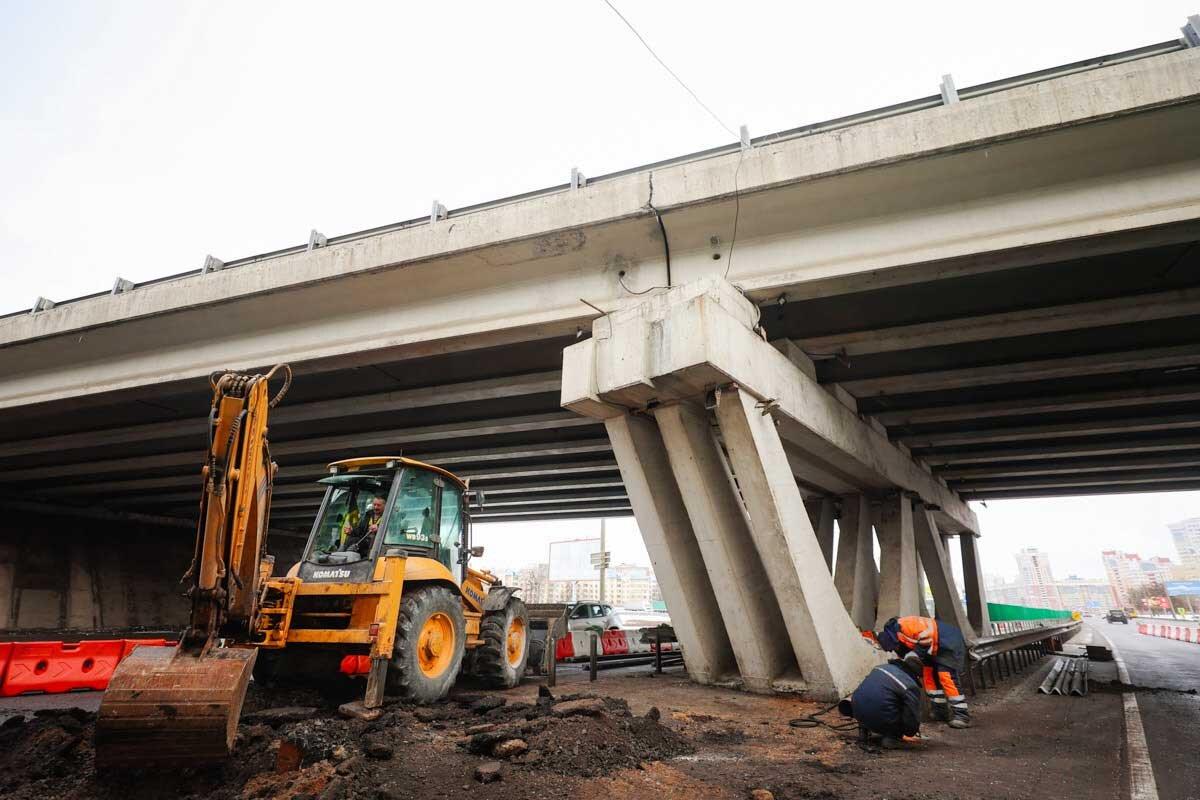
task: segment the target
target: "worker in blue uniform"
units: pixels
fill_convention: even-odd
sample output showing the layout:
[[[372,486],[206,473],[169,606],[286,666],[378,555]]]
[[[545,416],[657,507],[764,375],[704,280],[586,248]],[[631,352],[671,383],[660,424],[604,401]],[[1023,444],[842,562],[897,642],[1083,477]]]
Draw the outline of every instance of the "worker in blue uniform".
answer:
[[[899,748],[901,737],[918,735],[920,724],[920,712],[921,678],[924,664],[916,653],[907,653],[903,659],[894,659],[873,669],[848,699],[842,701],[838,708],[844,716],[852,716],[869,738],[880,737],[883,748]]]

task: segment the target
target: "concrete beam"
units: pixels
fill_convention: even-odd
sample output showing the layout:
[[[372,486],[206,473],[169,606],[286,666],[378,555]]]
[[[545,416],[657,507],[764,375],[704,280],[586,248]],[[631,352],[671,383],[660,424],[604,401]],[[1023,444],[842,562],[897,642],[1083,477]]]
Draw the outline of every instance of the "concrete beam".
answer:
[[[853,356],[909,350],[1089,328],[1200,315],[1200,289],[1194,287],[1163,292],[957,318],[924,323],[803,338],[795,341],[803,351],[811,353],[840,353]]]
[[[950,482],[1009,477],[1024,477],[1054,475],[1074,476],[1137,469],[1147,470],[1194,466],[1200,466],[1200,453],[1185,451],[1178,453],[1167,453],[1145,456],[1063,459],[1057,461],[1037,462],[1019,462],[1012,464],[995,464],[990,466],[949,468],[937,471],[940,476]]]
[[[883,500],[876,512],[875,527],[880,547],[880,582],[875,629],[879,630],[890,618],[916,615],[919,611],[919,583],[916,559],[917,555],[913,524],[912,501],[902,494],[893,494]]]
[[[790,476],[784,448],[773,420],[755,407],[755,399],[744,392],[729,388],[718,390],[716,412],[725,446],[749,513],[750,528],[756,548],[779,606],[785,610],[782,620],[810,697],[835,701],[851,692],[881,659],[860,636],[836,592],[828,563],[832,551],[833,502],[831,497],[821,503],[820,523],[828,525],[829,540],[825,541],[814,531],[799,491]]]
[[[677,635],[682,646],[689,677],[699,683],[723,682],[737,677],[737,666],[730,641],[699,545],[667,458],[664,444],[656,425],[649,418],[624,415],[606,421],[606,428],[621,467],[621,476],[638,520],[638,525]]]
[[[831,464],[841,475],[854,479],[858,489],[885,490],[897,486],[919,494],[925,501],[942,509],[948,528],[977,530],[978,524],[973,512],[925,468],[863,421],[752,331],[759,313],[736,289],[720,279],[710,279],[680,286],[595,321],[593,339],[564,349],[563,405],[585,414],[613,415],[651,403],[690,398],[733,382],[771,408],[785,440],[821,463]]]
[[[790,641],[779,633],[786,630],[787,621],[772,590],[767,569],[755,545],[747,515],[706,414],[684,404],[655,407],[653,414],[663,439],[668,458],[701,553],[743,682],[749,691],[770,692],[780,679],[800,681]]]
[[[1078,377],[1127,371],[1200,365],[1200,344],[1182,345],[999,364],[874,377],[839,381],[842,387],[860,399],[871,396],[937,391],[1016,382]]]
[[[951,564],[933,514],[925,505],[918,504],[914,511],[914,533],[918,555],[933,596],[938,618],[959,628],[969,641],[983,634],[973,631],[969,617],[960,599],[955,583]]]
[[[1143,484],[1172,483],[1184,480],[1200,479],[1200,467],[1182,467],[1170,469],[1117,471],[1073,476],[1051,476],[996,479],[983,479],[976,481],[963,481],[956,484],[963,494],[977,495],[1000,491],[1010,491],[1053,488],[1060,489],[1102,486],[1113,484]],[[1148,486],[1147,491],[1154,490]]]
[[[872,529],[870,501],[864,494],[847,495],[842,498],[842,515],[838,522],[839,530],[836,569],[834,574],[835,586],[844,607],[859,630],[873,630],[875,624],[879,574],[874,559],[874,535]]]
[[[1189,450],[1200,445],[1200,436],[1179,436],[1161,439],[1133,439],[1117,437],[1107,440],[1057,444],[1043,444],[1033,447],[994,448],[982,450],[944,451],[938,450],[920,451],[918,455],[925,462],[934,466],[957,464],[967,464],[1020,461],[1042,461],[1072,457],[1118,455],[1137,453],[1150,453]]]
[[[1142,432],[1200,428],[1200,417],[1195,414],[1179,414],[1111,420],[1090,420],[1051,424],[1000,427],[955,431],[933,431],[899,436],[895,439],[914,449],[972,444],[980,444],[1123,434],[1132,434]]]
[[[982,564],[979,553],[977,537],[967,532],[959,535],[962,566],[964,575],[964,590],[966,595],[968,620],[972,629],[982,637],[991,636],[991,629]]]
[[[559,370],[531,374],[401,390],[290,405],[285,404],[271,411],[271,424],[276,427],[296,423],[480,401],[559,391],[561,382]],[[54,452],[103,447],[147,441],[204,436],[209,422],[203,416],[184,419],[18,440],[0,443],[0,459],[42,452]]]
[[[1052,488],[1011,490],[983,492],[966,495],[969,499],[980,500],[1021,499],[1049,497],[1064,497],[1136,493],[1186,491],[1200,491],[1200,480],[1192,479],[1149,484],[1141,483],[1115,483],[1092,487],[1056,487]]]
[[[1191,384],[1178,386],[1142,387],[1109,391],[1089,392],[1047,397],[1039,396],[1009,400],[1002,400],[884,411],[869,415],[886,426],[893,426],[1028,415],[1033,414],[1129,407],[1200,400],[1200,385]]]

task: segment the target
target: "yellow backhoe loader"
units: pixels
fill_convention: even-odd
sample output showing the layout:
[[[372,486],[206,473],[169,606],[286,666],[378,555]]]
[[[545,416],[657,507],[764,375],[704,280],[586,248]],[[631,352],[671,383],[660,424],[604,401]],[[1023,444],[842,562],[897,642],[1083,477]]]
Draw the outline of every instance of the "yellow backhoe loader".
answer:
[[[271,577],[274,560],[265,550],[274,465],[266,439],[268,410],[286,394],[292,374],[285,364],[264,375],[214,374],[208,458],[202,470],[202,490],[194,559],[183,580],[192,608],[189,624],[176,647],[139,647],[116,668],[102,702],[96,728],[96,760],[99,767],[192,765],[219,760],[231,754],[248,681],[312,683],[365,677],[364,700],[345,706],[346,713],[368,715],[382,705],[385,689],[415,702],[431,702],[445,696],[461,672],[500,689],[517,685],[529,657],[525,605],[493,576],[467,566],[483,550],[471,546],[467,484],[446,470],[402,457],[355,458],[331,463],[324,496],[301,560],[283,577]],[[278,371],[286,376],[282,389],[269,401],[268,383]]]

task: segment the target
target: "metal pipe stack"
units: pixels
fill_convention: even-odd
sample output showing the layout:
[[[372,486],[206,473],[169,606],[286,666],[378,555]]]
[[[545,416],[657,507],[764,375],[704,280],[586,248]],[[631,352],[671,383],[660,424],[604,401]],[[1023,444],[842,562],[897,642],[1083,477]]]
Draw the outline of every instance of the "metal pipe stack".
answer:
[[[1055,660],[1049,672],[1038,688],[1038,692],[1044,694],[1083,696],[1088,693],[1088,659],[1063,657]]]

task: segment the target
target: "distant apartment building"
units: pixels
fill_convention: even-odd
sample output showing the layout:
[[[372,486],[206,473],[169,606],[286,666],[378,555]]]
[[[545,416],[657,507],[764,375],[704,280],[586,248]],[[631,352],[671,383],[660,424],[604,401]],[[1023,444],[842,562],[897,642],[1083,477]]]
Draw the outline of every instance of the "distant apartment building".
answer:
[[[1125,553],[1109,550],[1101,553],[1108,581],[1118,605],[1124,607],[1132,605],[1131,594],[1136,590],[1144,588],[1152,584],[1160,584],[1171,579],[1176,567],[1168,558],[1158,557],[1143,559],[1138,553]]]
[[[1001,576],[993,574],[985,574],[984,580],[985,586],[985,591],[988,602],[1012,605],[1024,605],[1025,603],[1020,584],[1016,582],[1007,580]]]
[[[1105,580],[1081,578],[1075,575],[1070,575],[1064,580],[1058,581],[1056,585],[1063,609],[1072,611],[1099,610],[1110,608],[1119,605],[1109,583]]]
[[[631,564],[619,564],[609,568],[607,573],[604,602],[620,608],[646,610],[653,608],[655,600],[661,600],[661,594],[653,571],[648,567]],[[599,602],[599,576],[585,580],[548,581],[545,603]]]
[[[1048,555],[1035,548],[1024,548],[1016,554],[1021,591],[1027,605],[1036,607],[1054,609],[1062,609],[1062,605],[1049,561]]]
[[[1180,567],[1189,572],[1193,570],[1200,570],[1200,517],[1196,517],[1168,524],[1168,528],[1171,533],[1180,564]]]
[[[504,585],[521,589],[518,596],[528,603],[541,603],[552,602],[547,598],[548,586],[548,563],[540,563],[517,569],[511,569],[503,571],[499,575]]]

